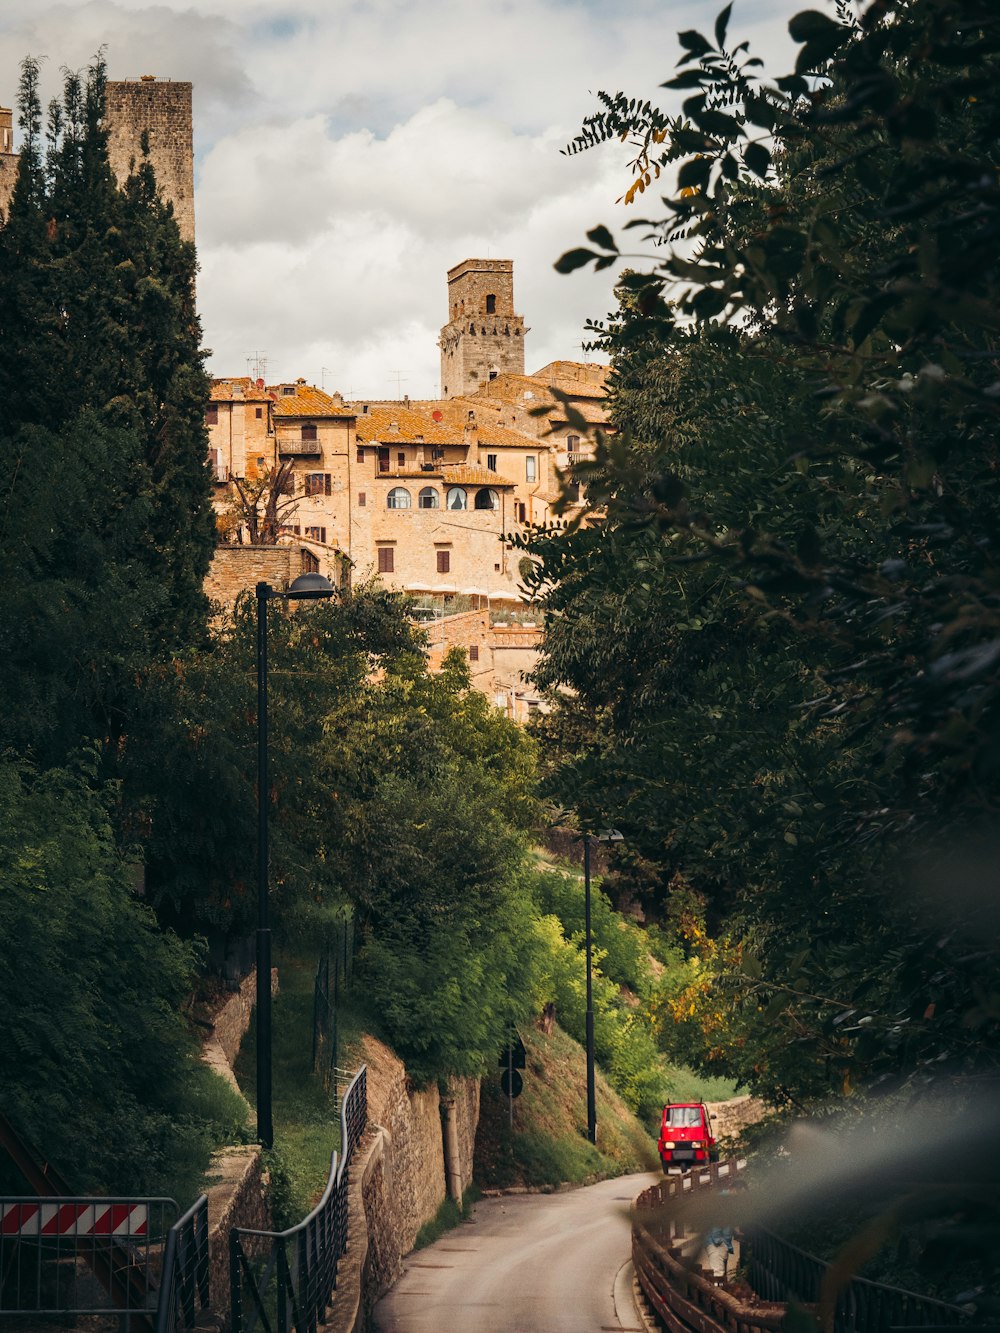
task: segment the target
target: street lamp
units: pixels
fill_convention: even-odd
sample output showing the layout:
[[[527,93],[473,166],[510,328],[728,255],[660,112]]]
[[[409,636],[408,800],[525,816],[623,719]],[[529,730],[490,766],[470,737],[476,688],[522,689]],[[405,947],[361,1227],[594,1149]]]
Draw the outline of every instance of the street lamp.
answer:
[[[258,924],[256,936],[257,1074],[257,1134],[259,1142],[266,1148],[273,1147],[272,1098],[272,1059],[271,935],[269,923],[268,732],[267,603],[271,600],[317,600],[331,597],[335,590],[328,579],[317,573],[306,573],[296,578],[284,593],[263,582],[256,584],[257,612],[257,753],[258,819]]]
[[[592,989],[591,879],[590,862],[591,841],[606,842],[623,842],[623,835],[616,829],[605,829],[596,834],[583,833],[584,853],[585,909],[586,985],[586,1051],[587,1073],[587,1136],[590,1143],[596,1144],[596,1101],[595,1078],[594,1021]]]

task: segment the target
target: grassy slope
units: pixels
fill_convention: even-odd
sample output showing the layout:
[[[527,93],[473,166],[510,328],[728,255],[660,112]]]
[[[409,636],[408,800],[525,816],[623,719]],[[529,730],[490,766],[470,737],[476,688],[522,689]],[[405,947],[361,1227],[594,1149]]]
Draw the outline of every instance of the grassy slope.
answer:
[[[653,1139],[597,1072],[597,1146],[589,1144],[586,1137],[586,1066],[583,1048],[557,1026],[550,1037],[535,1029],[523,1034],[527,1052],[523,1092],[513,1106],[513,1133],[508,1121],[508,1101],[500,1089],[500,1068],[483,1080],[480,1127],[476,1145],[475,1176],[479,1187],[554,1186],[564,1182],[579,1183],[659,1166]]]

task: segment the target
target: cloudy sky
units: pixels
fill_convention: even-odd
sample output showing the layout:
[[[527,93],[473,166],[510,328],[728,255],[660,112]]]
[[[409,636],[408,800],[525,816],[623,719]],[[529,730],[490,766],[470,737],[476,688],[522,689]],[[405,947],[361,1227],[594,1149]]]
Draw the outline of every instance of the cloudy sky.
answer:
[[[580,359],[585,319],[610,311],[612,273],[558,276],[552,262],[599,221],[616,229],[627,217],[616,201],[628,184],[625,149],[617,144],[569,158],[560,154],[603,88],[669,104],[660,88],[677,60],[676,31],[693,26],[709,29],[722,0],[327,0],[63,0],[0,0],[0,104],[13,104],[20,60],[27,54],[45,57],[45,96],[56,92],[62,67],[79,68],[104,44],[112,80],[150,74],[193,82],[200,310],[214,374],[245,374],[254,354],[265,354],[269,381],[304,376],[350,397],[436,396],[439,376],[437,333],[446,316],[446,270],[466,257],[511,258],[515,265],[515,302],[531,329],[525,348],[529,371],[557,358]],[[735,0],[729,35],[747,38],[776,74],[791,65],[786,19],[804,4],[789,0]]]

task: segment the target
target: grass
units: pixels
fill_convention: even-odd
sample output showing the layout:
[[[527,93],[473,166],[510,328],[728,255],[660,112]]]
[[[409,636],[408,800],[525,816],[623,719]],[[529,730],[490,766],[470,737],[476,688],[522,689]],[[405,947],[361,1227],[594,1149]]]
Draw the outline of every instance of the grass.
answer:
[[[468,1217],[471,1207],[482,1196],[478,1185],[473,1184],[464,1192],[461,1206],[449,1196],[440,1205],[434,1218],[422,1225],[418,1232],[415,1240],[414,1249],[421,1249],[433,1243],[449,1231],[455,1228]]]
[[[711,1102],[727,1101],[739,1095],[736,1085],[732,1081],[719,1076],[705,1076],[683,1065],[672,1065],[668,1063],[668,1085],[670,1100],[680,1102],[698,1101]]]
[[[279,993],[274,997],[272,1020],[272,1103],[275,1146],[267,1156],[272,1179],[272,1207],[277,1228],[289,1227],[302,1220],[320,1198],[328,1178],[332,1153],[340,1148],[339,1111],[318,1077],[311,1072],[315,960],[301,956],[279,955],[276,960],[279,974]],[[256,1047],[255,1020],[241,1046],[235,1070],[241,1088],[252,1105],[256,1103]],[[356,1016],[343,1004],[339,1010],[341,1051],[359,1033]]]
[[[591,1145],[586,1138],[586,1071],[584,1049],[557,1026],[549,1036],[535,1030],[523,1034],[527,1051],[523,1093],[513,1104],[513,1128],[510,1124],[508,1101],[499,1088],[499,1069],[483,1081],[480,1127],[476,1144],[476,1176],[482,1186],[504,1188],[515,1186],[554,1188],[563,1183],[580,1183],[657,1167],[655,1141],[599,1074],[596,1081],[597,1145]]]

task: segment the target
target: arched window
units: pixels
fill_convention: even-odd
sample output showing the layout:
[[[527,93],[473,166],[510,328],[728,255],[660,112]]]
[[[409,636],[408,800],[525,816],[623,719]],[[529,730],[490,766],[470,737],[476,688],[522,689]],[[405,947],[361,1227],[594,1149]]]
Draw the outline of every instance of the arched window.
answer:
[[[447,493],[447,508],[450,510],[467,510],[467,494],[463,487],[450,487]]]
[[[476,510],[495,510],[499,508],[499,496],[497,492],[491,488],[483,488],[477,492],[475,500],[475,506]]]
[[[439,508],[440,502],[439,494],[436,488],[432,487],[425,487],[420,490],[418,497],[418,507],[422,509],[435,509]]]
[[[411,496],[408,490],[403,487],[394,487],[388,492],[387,499],[387,507],[391,509],[411,509]]]
[[[494,314],[496,310],[496,298],[495,294],[488,294],[486,297],[486,314]]]
[[[474,323],[470,323],[469,330],[470,335],[476,335],[476,327]]]

